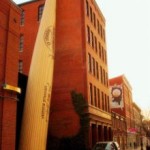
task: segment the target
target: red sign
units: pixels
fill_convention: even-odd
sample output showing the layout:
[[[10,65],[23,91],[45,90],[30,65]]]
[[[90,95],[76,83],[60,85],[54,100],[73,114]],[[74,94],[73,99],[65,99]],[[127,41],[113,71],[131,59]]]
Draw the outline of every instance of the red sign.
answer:
[[[127,131],[127,132],[132,133],[137,133],[139,131],[135,128],[129,128]]]

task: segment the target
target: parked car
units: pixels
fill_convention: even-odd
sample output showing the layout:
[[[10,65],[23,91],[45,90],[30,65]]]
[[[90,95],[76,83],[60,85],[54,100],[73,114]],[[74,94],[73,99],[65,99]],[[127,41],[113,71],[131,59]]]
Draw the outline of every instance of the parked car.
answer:
[[[97,142],[93,148],[93,150],[120,150],[120,147],[118,143],[113,141],[107,141],[103,142]]]
[[[114,142],[117,148],[117,150],[120,150],[120,146],[119,146],[118,142],[114,141],[116,142]]]

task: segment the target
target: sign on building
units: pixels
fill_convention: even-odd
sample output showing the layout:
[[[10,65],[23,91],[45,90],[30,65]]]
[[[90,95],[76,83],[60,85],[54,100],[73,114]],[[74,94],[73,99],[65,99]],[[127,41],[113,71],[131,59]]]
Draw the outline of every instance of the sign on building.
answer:
[[[122,85],[118,85],[114,84],[116,85],[110,86],[110,102],[111,106],[110,104],[111,108],[123,108],[124,107],[123,98],[123,94]]]

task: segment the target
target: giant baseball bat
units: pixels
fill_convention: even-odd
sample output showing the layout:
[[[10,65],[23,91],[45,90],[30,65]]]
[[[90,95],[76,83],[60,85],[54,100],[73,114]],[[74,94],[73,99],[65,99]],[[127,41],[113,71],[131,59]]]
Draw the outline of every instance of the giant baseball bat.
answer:
[[[21,130],[19,146],[19,150],[46,150],[47,137],[49,117],[50,106],[53,75],[54,58],[55,46],[55,32],[56,4],[56,0],[46,0],[44,8],[42,17],[37,35],[32,58],[31,63],[28,80],[27,89],[25,100]]]

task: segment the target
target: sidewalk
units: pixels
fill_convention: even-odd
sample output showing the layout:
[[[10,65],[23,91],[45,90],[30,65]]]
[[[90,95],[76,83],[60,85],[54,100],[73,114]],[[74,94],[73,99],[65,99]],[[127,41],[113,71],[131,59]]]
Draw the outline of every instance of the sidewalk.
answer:
[[[141,149],[141,147],[136,148],[135,150],[142,150],[146,150],[146,147],[143,146],[143,149]]]
[[[146,150],[146,148],[147,147],[143,146],[143,149],[141,149],[140,145],[139,147],[135,148],[129,148],[126,150],[142,150]]]

